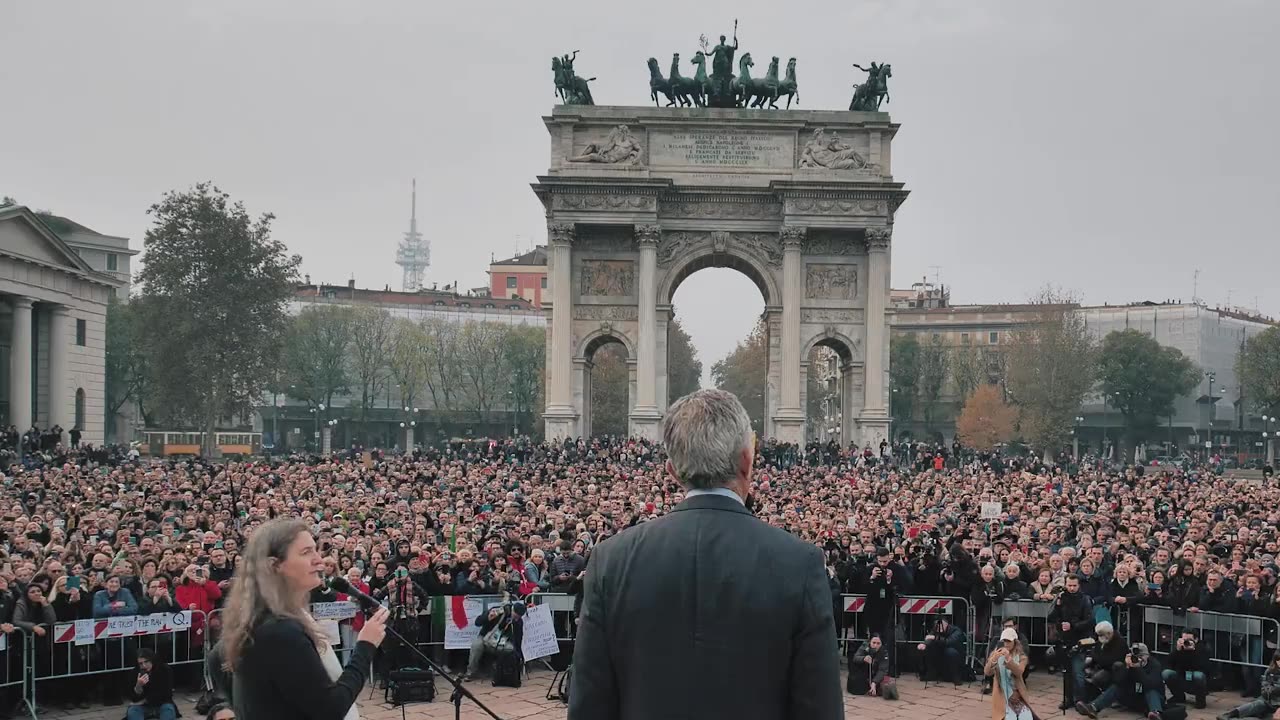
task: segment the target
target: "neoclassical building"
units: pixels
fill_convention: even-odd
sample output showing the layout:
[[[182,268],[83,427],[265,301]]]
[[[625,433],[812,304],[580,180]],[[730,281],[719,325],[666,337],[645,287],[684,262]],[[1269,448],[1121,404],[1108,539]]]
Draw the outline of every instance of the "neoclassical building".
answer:
[[[82,442],[97,443],[103,442],[105,407],[105,323],[107,303],[122,281],[110,275],[96,271],[33,212],[21,205],[0,208],[0,317],[0,424],[17,426],[21,432],[35,424],[42,428],[59,425],[67,431],[78,425],[83,431]]]

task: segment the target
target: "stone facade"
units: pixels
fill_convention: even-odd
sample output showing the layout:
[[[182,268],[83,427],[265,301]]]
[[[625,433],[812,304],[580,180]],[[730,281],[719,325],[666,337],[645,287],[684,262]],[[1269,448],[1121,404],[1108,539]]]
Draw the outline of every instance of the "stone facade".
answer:
[[[532,187],[545,207],[548,221],[548,294],[542,298],[549,329],[546,429],[548,439],[589,434],[590,368],[593,349],[606,340],[623,343],[631,366],[630,432],[652,438],[668,403],[665,336],[675,290],[688,275],[707,267],[732,267],[750,278],[762,292],[769,335],[769,367],[766,391],[766,435],[788,442],[804,442],[806,362],[813,347],[829,347],[839,355],[842,440],[876,444],[887,432],[888,323],[886,315],[893,217],[908,193],[892,176],[890,144],[898,129],[884,113],[726,109],[561,106],[544,120],[551,139],[550,168]]]
[[[79,424],[83,431],[82,441],[97,444],[103,442],[105,410],[105,322],[107,303],[122,281],[110,275],[96,272],[33,213],[20,205],[0,209],[0,293],[6,297],[0,304],[0,348],[7,359],[0,402],[4,410],[3,422],[24,431],[34,423],[43,428],[58,424],[66,431]]]

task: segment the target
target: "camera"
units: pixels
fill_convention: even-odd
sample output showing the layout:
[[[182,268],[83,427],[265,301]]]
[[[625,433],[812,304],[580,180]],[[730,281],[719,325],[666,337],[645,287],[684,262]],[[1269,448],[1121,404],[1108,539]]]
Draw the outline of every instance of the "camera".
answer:
[[[1129,658],[1134,665],[1140,664],[1142,657],[1142,647],[1138,644],[1133,644],[1129,650]]]

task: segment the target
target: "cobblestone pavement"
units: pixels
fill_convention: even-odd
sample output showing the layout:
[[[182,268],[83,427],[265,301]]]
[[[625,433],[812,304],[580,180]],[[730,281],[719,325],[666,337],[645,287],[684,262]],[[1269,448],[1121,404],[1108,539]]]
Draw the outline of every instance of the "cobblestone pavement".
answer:
[[[930,720],[944,717],[948,720],[991,720],[991,698],[980,694],[980,682],[957,687],[950,684],[924,686],[913,677],[904,676],[900,681],[901,699],[893,703],[876,698],[845,696],[846,717],[882,720]],[[494,688],[485,680],[472,681],[468,687],[504,720],[564,720],[566,709],[559,701],[545,699],[553,673],[535,669],[521,689]],[[1037,672],[1030,680],[1029,686],[1035,711],[1046,720],[1062,716],[1057,708],[1061,690],[1059,677]],[[443,681],[437,680],[437,689],[444,694],[434,702],[408,705],[405,718],[421,720],[445,720],[454,716]],[[125,714],[124,707],[97,707],[85,710],[42,709],[38,717],[83,720],[121,720]],[[367,720],[400,720],[402,709],[382,704],[380,691],[373,700],[366,688],[360,703],[361,717]],[[1209,720],[1242,701],[1237,693],[1229,692],[1211,697],[1206,710],[1190,709],[1189,720]],[[464,703],[462,717],[467,720],[478,720],[488,717],[469,703]],[[191,720],[197,718],[189,698],[179,695],[182,717]],[[1117,709],[1105,712],[1101,718],[1131,719],[1140,717],[1135,713]],[[1068,711],[1069,719],[1081,718],[1073,711]]]

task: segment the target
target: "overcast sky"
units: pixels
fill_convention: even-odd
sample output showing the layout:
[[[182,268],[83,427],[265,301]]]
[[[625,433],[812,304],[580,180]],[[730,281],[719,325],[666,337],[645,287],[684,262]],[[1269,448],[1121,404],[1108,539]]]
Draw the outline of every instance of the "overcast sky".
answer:
[[[1048,281],[1077,291],[1090,303],[1192,297],[1194,272],[1199,268],[1199,296],[1209,303],[1249,306],[1280,317],[1280,122],[1280,2],[1256,0],[1109,2],[922,2],[645,2],[350,2],[186,1],[68,2],[9,0],[0,19],[0,192],[142,245],[147,207],[166,191],[209,178],[256,212],[276,213],[275,234],[301,255],[313,280],[400,287],[393,251],[408,223],[410,178],[418,177],[420,226],[433,247],[428,281],[484,286],[488,261],[544,241],[546,221],[529,185],[547,167],[548,139],[540,119],[554,104],[549,57],[575,49],[598,104],[648,103],[646,58],[694,53],[699,35],[729,32],[736,14],[742,51],[797,58],[803,108],[845,109],[858,74],[849,64],[878,60],[893,63],[890,112],[901,128],[894,146],[894,173],[913,193],[897,214],[892,263],[895,287],[935,275],[952,288],[954,302],[1021,302]],[[682,285],[676,304],[706,364],[725,354],[750,328],[762,304],[755,287],[731,270],[705,270]],[[743,299],[725,312],[724,293]]]

